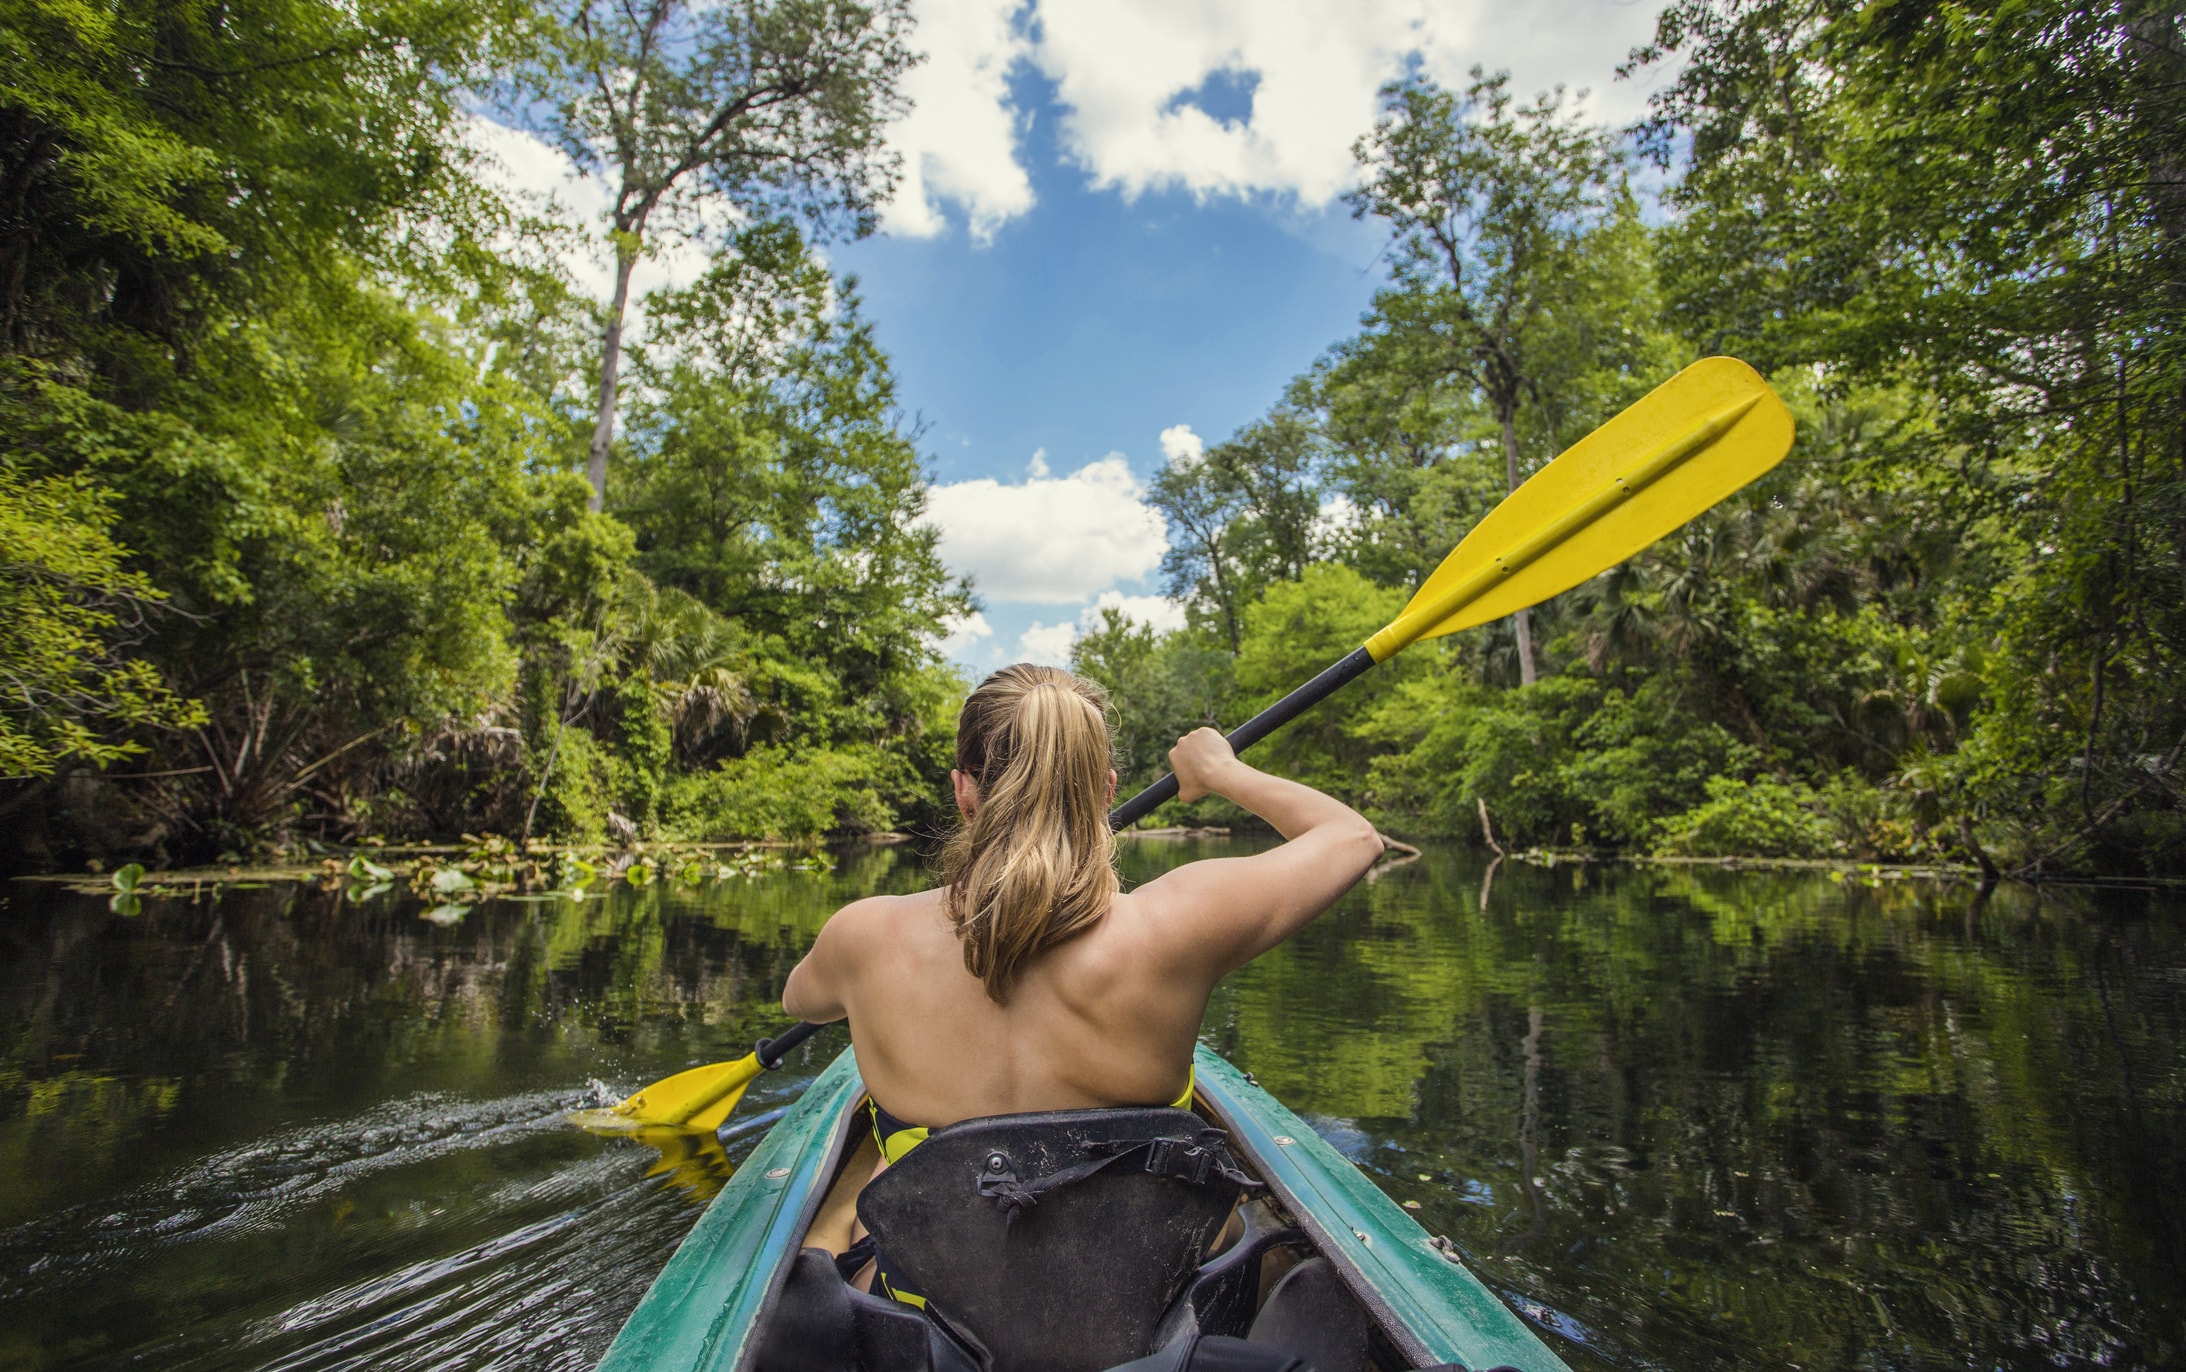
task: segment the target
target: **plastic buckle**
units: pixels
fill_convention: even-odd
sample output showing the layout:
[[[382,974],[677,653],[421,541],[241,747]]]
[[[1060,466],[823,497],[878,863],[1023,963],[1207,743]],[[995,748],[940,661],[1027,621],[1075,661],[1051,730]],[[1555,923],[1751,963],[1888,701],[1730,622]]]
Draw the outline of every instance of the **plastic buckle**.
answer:
[[[1191,1163],[1190,1173],[1187,1179],[1193,1186],[1205,1185],[1216,1160],[1212,1151],[1195,1145],[1185,1150],[1185,1156]]]
[[[1194,1185],[1204,1185],[1215,1160],[1211,1151],[1181,1139],[1159,1138],[1149,1141],[1145,1168],[1147,1172],[1183,1180]]]
[[[1156,1138],[1148,1142],[1148,1152],[1144,1167],[1145,1172],[1161,1175],[1169,1175],[1171,1156],[1179,1141],[1167,1138]]]

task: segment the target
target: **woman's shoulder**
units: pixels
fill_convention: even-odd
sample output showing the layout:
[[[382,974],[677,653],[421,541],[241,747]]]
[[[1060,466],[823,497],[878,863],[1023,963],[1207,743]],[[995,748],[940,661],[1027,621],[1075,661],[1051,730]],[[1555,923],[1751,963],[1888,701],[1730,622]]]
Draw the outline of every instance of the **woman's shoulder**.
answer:
[[[830,938],[856,940],[868,937],[885,937],[899,932],[905,922],[930,920],[942,910],[943,894],[939,889],[907,894],[886,894],[863,897],[842,907],[828,920],[823,932]]]

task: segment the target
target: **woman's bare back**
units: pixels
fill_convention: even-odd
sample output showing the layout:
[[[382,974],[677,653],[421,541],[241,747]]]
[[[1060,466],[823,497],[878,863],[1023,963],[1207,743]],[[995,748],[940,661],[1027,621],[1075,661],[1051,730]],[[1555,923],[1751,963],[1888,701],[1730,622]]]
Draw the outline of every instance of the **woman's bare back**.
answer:
[[[1220,978],[1291,935],[1352,886],[1383,850],[1374,828],[1337,800],[1238,763],[1219,734],[1201,729],[1171,753],[1185,798],[1218,793],[1268,819],[1289,841],[1260,854],[1186,864],[1114,900],[1099,921],[1027,963],[1001,1004],[969,970],[942,891],[856,901],[832,918],[785,988],[784,1009],[806,1019],[849,1018],[866,1086],[886,1110],[907,1122],[934,1127],[988,1114],[1168,1102],[1182,1090],[1207,999]]]
[[[1174,966],[1145,935],[1139,901],[1119,894],[1105,917],[1077,937],[1049,951],[1021,975],[1004,1005],[995,1003],[968,969],[939,890],[908,896],[871,898],[845,908],[828,926],[827,966],[843,968],[838,984],[857,1044],[861,1073],[875,1098],[896,1117],[933,1128],[982,1115],[1172,1101],[1185,1086],[1195,1034],[1211,983],[1194,988],[1185,969]]]

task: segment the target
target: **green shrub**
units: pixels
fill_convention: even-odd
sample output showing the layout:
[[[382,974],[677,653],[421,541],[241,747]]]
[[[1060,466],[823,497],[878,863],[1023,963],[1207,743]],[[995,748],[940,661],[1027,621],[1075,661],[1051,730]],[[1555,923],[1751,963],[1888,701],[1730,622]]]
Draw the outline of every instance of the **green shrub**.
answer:
[[[903,759],[876,747],[859,745],[843,748],[761,745],[709,772],[675,778],[668,785],[665,798],[667,826],[674,836],[692,841],[731,838],[798,839],[831,833],[886,830],[899,804],[907,800],[916,783]]]
[[[1647,679],[1631,697],[1614,688],[1603,695],[1600,707],[1573,728],[1575,754],[1558,775],[1575,803],[1591,812],[1587,828],[1600,842],[1615,848],[1644,847],[1660,819],[1701,803],[1710,777],[1752,769],[1756,750],[1738,740],[1719,723],[1697,719],[1676,704],[1670,682],[1660,677]]]
[[[1817,797],[1806,784],[1763,778],[1747,782],[1720,775],[1706,780],[1706,801],[1661,823],[1657,851],[1663,855],[1809,857],[1823,856],[1832,850],[1832,828],[1817,812]]]
[[[623,812],[642,829],[651,830],[659,821],[665,783],[674,766],[672,734],[649,674],[633,673],[613,687],[616,723],[614,752],[621,765]]]
[[[1522,845],[1555,843],[1569,838],[1572,824],[1591,820],[1591,812],[1566,787],[1562,773],[1572,757],[1574,728],[1599,704],[1600,687],[1588,678],[1547,678],[1533,687],[1510,692],[1478,686],[1453,673],[1404,681],[1358,732],[1390,749],[1372,760],[1370,776],[1376,816],[1422,832],[1478,834],[1477,798],[1487,799],[1499,838]]]
[[[618,762],[585,727],[573,726],[563,730],[553,767],[540,799],[536,829],[539,834],[577,843],[599,843],[607,837],[607,815],[613,807],[617,791]]]

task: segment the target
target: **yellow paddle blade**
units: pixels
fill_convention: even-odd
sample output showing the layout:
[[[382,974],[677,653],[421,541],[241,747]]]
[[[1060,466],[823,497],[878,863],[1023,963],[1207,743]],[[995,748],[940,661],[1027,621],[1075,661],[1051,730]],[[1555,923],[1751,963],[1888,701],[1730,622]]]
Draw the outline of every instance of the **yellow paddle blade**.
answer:
[[[1526,481],[1475,527],[1414,596],[1400,615],[1365,645],[1377,663],[1409,645],[1498,619],[1547,599],[1624,561],[1777,465],[1788,452],[1795,432],[1792,416],[1755,370],[1734,358],[1718,357],[1697,361],[1584,438]]]
[[[762,1070],[755,1052],[737,1060],[692,1068],[657,1082],[607,1108],[573,1112],[571,1122],[596,1132],[626,1133],[649,1128],[667,1128],[709,1132],[720,1127]]]
[[[654,1149],[659,1156],[646,1170],[646,1176],[662,1178],[683,1192],[695,1204],[703,1206],[717,1195],[733,1172],[725,1151],[710,1133],[663,1127],[646,1127],[633,1131],[633,1136]]]

